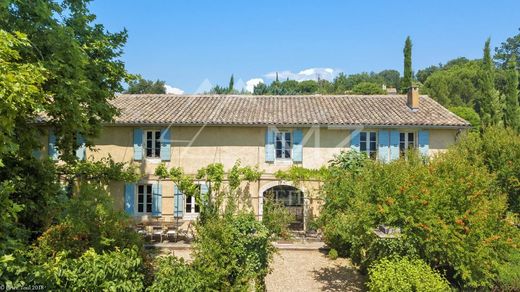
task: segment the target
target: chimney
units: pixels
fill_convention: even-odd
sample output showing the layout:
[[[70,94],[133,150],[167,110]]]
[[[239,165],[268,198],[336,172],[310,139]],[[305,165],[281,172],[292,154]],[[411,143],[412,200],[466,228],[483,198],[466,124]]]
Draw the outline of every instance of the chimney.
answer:
[[[407,105],[413,110],[417,110],[419,107],[419,91],[417,86],[416,85],[412,85],[408,90],[407,95]]]

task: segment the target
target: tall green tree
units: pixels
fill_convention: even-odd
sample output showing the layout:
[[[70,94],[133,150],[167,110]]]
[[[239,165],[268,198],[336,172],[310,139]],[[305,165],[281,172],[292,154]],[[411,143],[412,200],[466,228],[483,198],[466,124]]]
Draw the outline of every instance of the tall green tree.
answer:
[[[123,46],[128,38],[125,30],[114,33],[107,32],[103,25],[94,22],[96,16],[90,12],[88,7],[90,0],[48,0],[28,1],[6,0],[0,3],[0,28],[9,32],[19,31],[25,33],[32,46],[20,50],[21,59],[30,63],[40,62],[47,72],[42,88],[52,96],[52,102],[45,103],[44,108],[49,123],[53,128],[58,138],[57,143],[62,159],[69,161],[76,159],[74,153],[77,146],[76,137],[79,132],[88,140],[99,133],[103,123],[112,120],[117,111],[110,102],[116,92],[123,92],[122,82],[128,75],[120,58]]]
[[[483,58],[480,73],[480,90],[475,109],[479,113],[482,122],[485,126],[497,123],[498,116],[497,108],[500,103],[496,100],[500,98],[500,94],[496,91],[494,83],[494,66],[492,62],[490,51],[490,39],[488,38],[485,43],[483,54]]]
[[[516,66],[516,56],[514,55],[508,60],[506,90],[505,94],[506,98],[506,103],[504,115],[504,124],[517,130],[520,130],[520,119],[519,96],[519,92],[518,87],[519,83],[518,76],[518,72]]]
[[[494,58],[499,66],[506,68],[509,61],[512,56],[515,56],[516,61],[519,68],[520,66],[520,32],[514,36],[510,37],[504,42],[501,43],[500,47],[495,47],[495,54]]]
[[[129,86],[125,93],[132,94],[162,94],[166,93],[165,82],[166,81],[158,80],[155,81],[143,79],[139,74],[136,79],[130,80],[128,83]]]
[[[234,75],[232,74],[230,78],[228,89],[228,93],[233,93],[234,89]]]
[[[413,77],[412,66],[412,43],[410,38],[409,35],[406,39],[405,44],[403,51],[404,57],[404,71],[403,78],[401,86],[401,91],[403,92],[407,92],[408,88],[412,86]]]

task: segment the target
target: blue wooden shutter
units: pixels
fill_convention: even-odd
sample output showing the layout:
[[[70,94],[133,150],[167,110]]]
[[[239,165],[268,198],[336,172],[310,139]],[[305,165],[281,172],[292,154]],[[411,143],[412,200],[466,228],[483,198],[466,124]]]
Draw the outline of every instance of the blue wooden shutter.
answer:
[[[378,142],[379,146],[378,147],[378,158],[381,162],[385,163],[389,161],[389,154],[390,150],[389,139],[389,132],[390,131],[382,129],[384,130],[379,130],[378,137]]]
[[[162,185],[158,183],[152,185],[152,215],[155,216],[161,216],[162,206]]]
[[[48,153],[49,157],[53,160],[57,160],[58,158],[58,153],[56,145],[56,137],[53,130],[49,130],[48,141]]]
[[[428,157],[429,155],[429,141],[430,139],[429,130],[420,130],[418,133],[418,138],[419,150],[422,156]]]
[[[160,156],[162,161],[170,161],[171,157],[171,145],[170,130],[169,128],[165,128],[161,130],[161,141]]]
[[[124,206],[125,212],[126,212],[130,215],[134,215],[134,206],[135,188],[135,184],[131,183],[126,183],[125,186],[124,202]]]
[[[184,197],[182,193],[179,190],[176,184],[174,187],[174,216],[177,217],[181,217],[183,216],[184,206]]]
[[[351,150],[360,151],[360,131],[358,130],[353,130],[351,133],[351,143],[350,148]]]
[[[293,141],[294,139],[293,148],[293,161],[297,163],[301,163],[303,158],[303,147],[302,143],[303,138],[303,134],[301,129],[295,129],[293,132]]]
[[[268,128],[266,129],[265,144],[265,158],[266,162],[274,162],[275,149],[274,146],[274,132],[272,129]]]
[[[390,160],[395,160],[399,159],[399,131],[394,129],[390,131]]]
[[[138,128],[134,128],[133,136],[134,154],[134,160],[142,160],[143,158],[143,133],[142,129]]]
[[[76,156],[78,159],[79,160],[85,160],[86,154],[86,145],[84,137],[80,134],[77,134],[76,138],[76,142],[78,146],[78,147],[76,150]]]

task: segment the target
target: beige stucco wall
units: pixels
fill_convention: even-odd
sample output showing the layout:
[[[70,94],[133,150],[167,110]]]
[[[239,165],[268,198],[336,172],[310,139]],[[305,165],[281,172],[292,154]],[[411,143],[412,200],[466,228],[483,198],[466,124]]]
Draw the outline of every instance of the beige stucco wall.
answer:
[[[289,168],[294,164],[290,161],[265,163],[265,137],[266,127],[198,127],[171,127],[171,161],[165,163],[167,167],[182,167],[187,174],[195,174],[197,170],[209,164],[218,162],[224,165],[225,170],[229,170],[238,159],[242,165],[258,166],[264,173],[260,181],[242,186],[242,191],[249,196],[249,205],[260,218],[262,203],[262,192],[272,186],[279,184],[293,184],[289,182],[280,182],[274,176],[275,171]],[[143,175],[142,183],[155,183],[159,179],[153,175],[155,169],[162,161],[154,160],[133,161],[133,127],[121,126],[106,126],[99,137],[93,141],[96,146],[92,149],[87,149],[87,158],[97,160],[110,155],[117,162],[128,162],[139,166]],[[349,149],[351,131],[346,129],[324,128],[304,128],[303,133],[303,164],[297,164],[307,168],[318,168],[324,165],[342,150]],[[445,129],[430,129],[430,155],[434,155],[446,149],[456,141],[457,130]],[[320,182],[307,182],[295,186],[303,190],[306,197],[307,211],[314,216],[318,215],[321,201],[317,196]],[[169,181],[162,181],[162,216],[168,220],[172,220],[174,207],[173,182]],[[124,183],[113,183],[109,186],[117,208],[123,209],[124,191]],[[41,153],[47,153],[47,137],[43,137],[42,142],[45,146]],[[161,129],[151,127],[142,129]]]

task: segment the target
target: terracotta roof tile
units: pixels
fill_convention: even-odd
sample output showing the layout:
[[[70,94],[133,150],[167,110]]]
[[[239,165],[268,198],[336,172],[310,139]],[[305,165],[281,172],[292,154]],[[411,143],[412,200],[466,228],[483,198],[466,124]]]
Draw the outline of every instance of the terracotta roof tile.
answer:
[[[115,118],[115,124],[143,124],[212,125],[293,125],[376,126],[421,126],[444,127],[468,127],[469,123],[452,113],[435,101],[427,96],[420,96],[420,105],[418,111],[412,111],[406,104],[406,95],[317,95],[283,96],[229,95],[170,95],[166,94],[152,95],[133,95],[123,94],[118,96],[112,101],[115,106],[121,110],[121,115]]]

